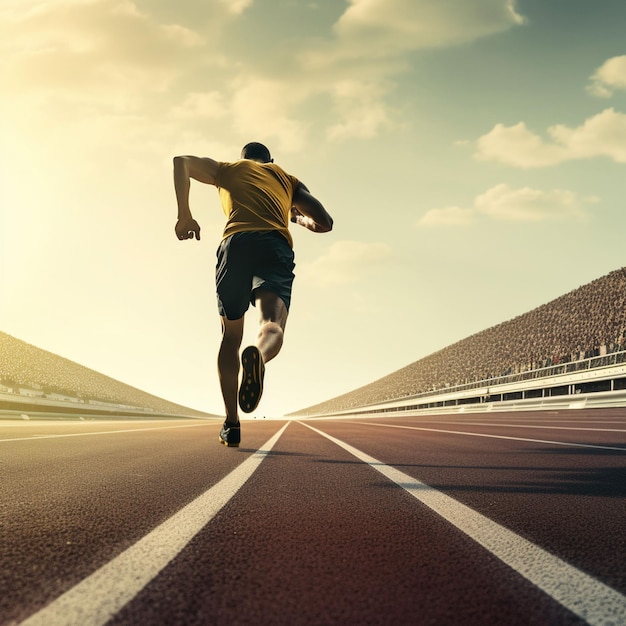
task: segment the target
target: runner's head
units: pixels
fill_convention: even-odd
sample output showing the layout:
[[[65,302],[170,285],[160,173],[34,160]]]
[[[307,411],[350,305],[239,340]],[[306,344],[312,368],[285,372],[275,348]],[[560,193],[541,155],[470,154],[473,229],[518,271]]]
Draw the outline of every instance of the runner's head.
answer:
[[[267,147],[261,143],[255,142],[250,142],[243,147],[241,154],[241,158],[244,159],[254,160],[263,163],[271,163],[273,160]]]

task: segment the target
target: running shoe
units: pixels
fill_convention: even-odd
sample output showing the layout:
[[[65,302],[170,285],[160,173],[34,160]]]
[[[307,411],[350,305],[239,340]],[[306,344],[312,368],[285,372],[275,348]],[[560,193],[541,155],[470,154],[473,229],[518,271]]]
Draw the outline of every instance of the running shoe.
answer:
[[[240,426],[230,426],[225,422],[222,427],[219,436],[219,442],[229,447],[239,447],[240,441]]]
[[[254,411],[258,405],[263,391],[264,365],[260,352],[256,346],[249,346],[242,351],[241,360],[243,372],[238,398],[240,409],[246,413]]]

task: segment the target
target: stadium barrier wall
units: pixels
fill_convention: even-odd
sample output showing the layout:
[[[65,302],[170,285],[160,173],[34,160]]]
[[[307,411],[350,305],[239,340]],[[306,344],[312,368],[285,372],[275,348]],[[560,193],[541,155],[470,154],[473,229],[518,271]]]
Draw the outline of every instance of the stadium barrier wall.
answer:
[[[553,373],[543,377],[528,376],[531,372],[504,377],[498,380],[491,380],[410,397],[333,412],[306,415],[305,417],[356,416],[372,416],[392,413],[433,414],[476,413],[510,410],[523,410],[572,409],[626,406],[626,364],[623,359],[612,358],[614,364],[581,370],[572,368],[568,371],[567,365],[575,365],[579,362],[559,366],[561,373]]]
[[[82,416],[89,417],[110,418],[131,417],[152,419],[153,418],[174,418],[187,417],[194,418],[200,416],[191,409],[188,414],[183,412],[177,413],[161,411],[149,407],[145,408],[121,404],[116,404],[93,400],[80,401],[65,401],[7,393],[0,393],[0,417],[30,419],[57,417],[63,416],[77,418]]]
[[[92,408],[107,412],[125,410],[143,413],[153,413],[154,409],[121,404],[109,403],[100,401],[72,399],[68,397],[64,399],[56,398],[39,394],[19,393],[21,394],[5,393],[0,393],[0,404],[4,409],[10,405],[15,406],[27,404],[34,408],[38,407],[70,409],[77,409],[83,411],[87,411]]]

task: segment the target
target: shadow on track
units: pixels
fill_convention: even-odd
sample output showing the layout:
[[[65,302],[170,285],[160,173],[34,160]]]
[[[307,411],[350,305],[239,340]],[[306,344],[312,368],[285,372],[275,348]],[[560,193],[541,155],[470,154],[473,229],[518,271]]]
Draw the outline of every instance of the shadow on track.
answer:
[[[626,466],[616,467],[604,466],[575,469],[559,467],[503,466],[442,465],[426,464],[402,464],[390,463],[395,468],[421,468],[425,470],[460,470],[467,482],[462,483],[444,482],[416,478],[430,487],[444,491],[452,490],[457,491],[490,493],[518,493],[584,496],[597,496],[615,498],[626,498]],[[609,450],[567,450],[552,448],[541,453],[555,456],[559,454],[576,455],[587,458],[593,455],[602,456],[625,456],[621,453]],[[500,482],[497,475],[502,472],[512,472],[531,473],[535,476],[540,475],[539,480],[525,481],[522,474],[511,480]],[[316,463],[329,464],[361,464],[361,461],[317,459]],[[473,473],[489,471],[489,485],[484,481],[472,479]],[[379,487],[393,488],[395,484],[384,481],[375,483]],[[527,454],[537,454],[536,449]],[[383,462],[371,465],[386,465]]]

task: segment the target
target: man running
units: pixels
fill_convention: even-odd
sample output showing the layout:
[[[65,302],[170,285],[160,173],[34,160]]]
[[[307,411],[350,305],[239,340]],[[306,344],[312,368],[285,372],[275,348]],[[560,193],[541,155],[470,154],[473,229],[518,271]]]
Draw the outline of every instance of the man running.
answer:
[[[200,238],[200,226],[192,216],[189,205],[190,179],[216,186],[227,221],[217,253],[216,278],[217,299],[222,328],[222,339],[218,355],[218,372],[226,413],[226,419],[219,435],[220,443],[236,448],[240,442],[240,428],[238,404],[242,411],[250,414],[257,406],[262,395],[265,366],[281,349],[290,304],[294,264],[293,242],[289,230],[290,221],[318,233],[332,230],[333,220],[319,201],[310,194],[306,186],[274,163],[269,151],[263,144],[252,142],[243,147],[240,160],[233,162],[219,162],[212,159],[189,156],[174,156],[174,183],[178,207],[178,219],[175,229],[178,240]],[[238,387],[240,363],[239,352],[243,336],[244,315],[251,303],[259,308],[260,320],[256,345],[246,347],[241,355],[242,379]]]

